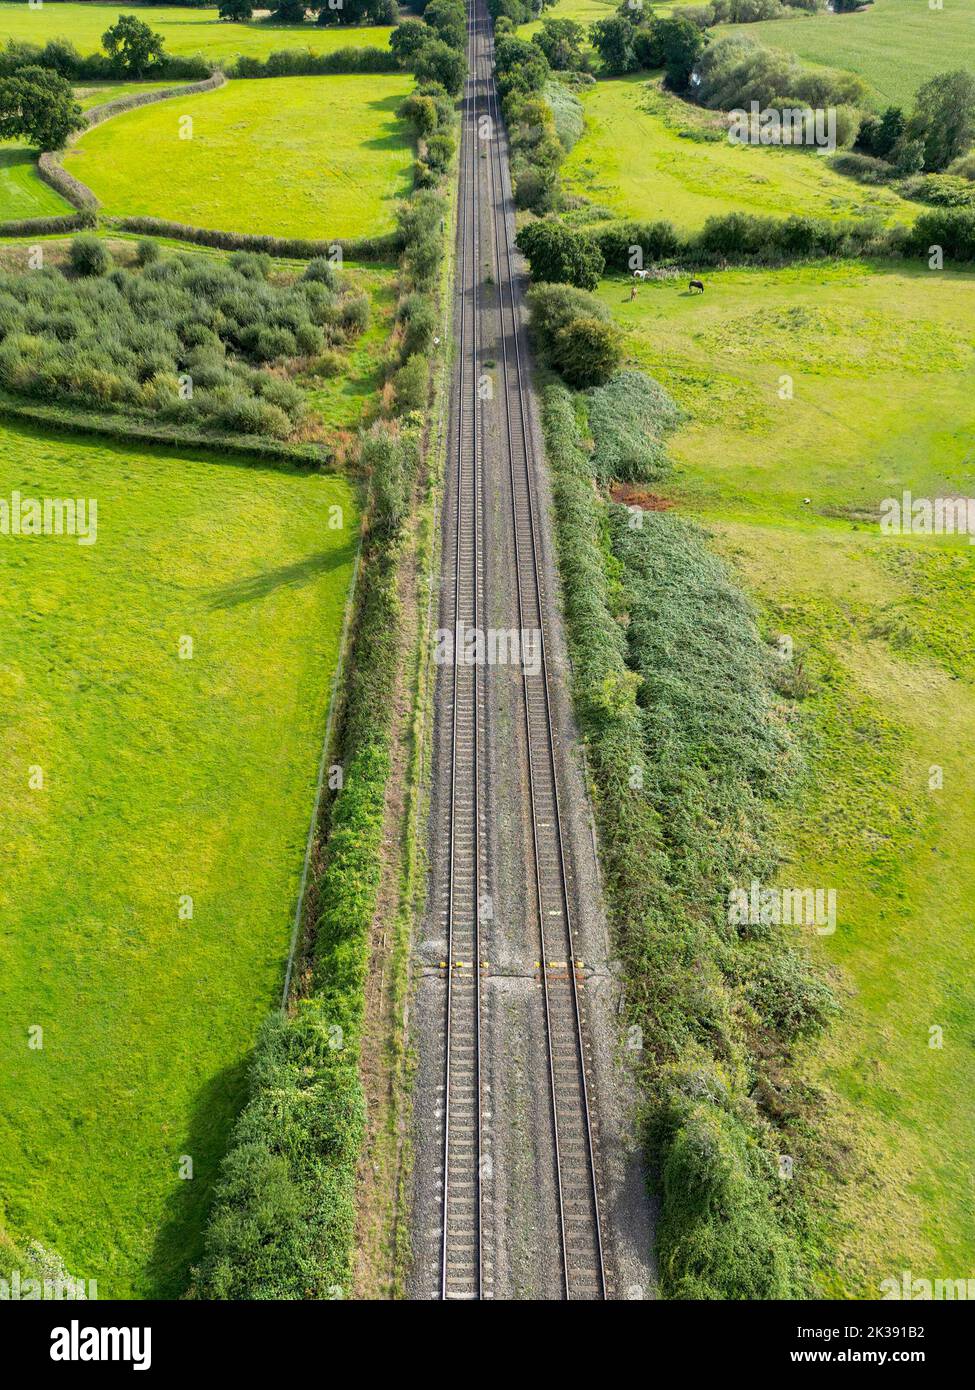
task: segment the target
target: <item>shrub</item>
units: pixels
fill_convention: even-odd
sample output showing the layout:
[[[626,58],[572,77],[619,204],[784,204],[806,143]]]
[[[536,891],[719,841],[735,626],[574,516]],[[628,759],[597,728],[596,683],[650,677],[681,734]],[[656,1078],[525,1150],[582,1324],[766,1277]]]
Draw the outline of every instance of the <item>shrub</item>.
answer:
[[[428,397],[429,369],[428,361],[423,355],[416,353],[409,357],[404,365],[394,374],[393,381],[396,411],[400,414],[406,414],[412,411],[420,411],[426,406]]]
[[[138,241],[136,247],[136,259],[139,266],[145,267],[155,262],[159,256],[159,249],[157,243],[151,239],[143,238]]]
[[[594,473],[602,481],[655,481],[670,471],[670,466],[664,446],[665,437],[681,422],[682,415],[675,402],[661,386],[643,372],[630,370],[617,373],[606,384],[589,391],[588,413],[595,444],[591,462]]]
[[[528,259],[533,279],[555,283],[567,283],[585,289],[595,289],[605,267],[605,260],[594,239],[586,233],[575,232],[556,219],[544,219],[524,225],[517,234],[516,244]]]
[[[672,224],[665,221],[650,223],[627,222],[610,224],[592,229],[591,234],[604,257],[607,266],[620,271],[629,271],[673,257],[681,251],[682,243]]]
[[[403,354],[406,359],[416,353],[425,353],[430,347],[435,330],[437,319],[435,307],[427,297],[414,293],[405,297],[400,303],[397,310],[397,316],[404,325]]]
[[[319,256],[312,259],[304,269],[302,280],[320,283],[333,290],[339,287],[339,274],[334,264],[326,257]]]
[[[551,354],[552,363],[570,385],[580,388],[590,387],[605,382],[618,368],[622,359],[621,334],[615,325],[596,317],[579,317],[571,320],[557,332]]]
[[[532,285],[528,293],[529,321],[533,344],[538,355],[545,363],[551,363],[558,333],[572,321],[581,317],[598,318],[611,323],[610,311],[588,292],[567,285],[543,284]]]
[[[100,276],[106,274],[113,266],[113,259],[107,245],[94,234],[78,236],[72,240],[69,252],[69,263],[72,270],[79,276]]]

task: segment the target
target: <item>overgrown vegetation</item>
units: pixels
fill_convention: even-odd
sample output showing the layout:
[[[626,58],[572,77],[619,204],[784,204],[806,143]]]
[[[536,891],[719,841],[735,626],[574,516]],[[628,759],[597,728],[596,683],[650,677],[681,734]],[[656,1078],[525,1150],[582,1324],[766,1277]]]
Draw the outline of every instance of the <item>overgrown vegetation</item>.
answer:
[[[651,422],[658,447],[639,461],[639,472],[659,476],[666,466],[660,441],[677,420],[677,410],[662,389],[631,372],[582,403],[560,386],[547,386],[542,402],[546,445],[554,477],[556,519],[577,705],[590,761],[608,900],[627,977],[630,1022],[641,1030],[647,1138],[661,1201],[658,1245],[663,1293],[669,1297],[758,1299],[802,1296],[804,1275],[786,1229],[802,1215],[788,1205],[778,1170],[779,1145],[773,1122],[756,1100],[764,1059],[826,1022],[833,1002],[803,954],[773,927],[745,936],[728,923],[728,888],[775,872],[775,856],[769,844],[767,807],[797,773],[797,759],[775,684],[774,661],[757,632],[753,613],[698,529],[667,514],[607,505],[593,488],[593,466],[579,430],[578,406],[584,404],[602,477],[634,453],[636,422]],[[787,998],[794,1004],[777,1010],[766,1002]]]
[[[328,262],[312,262],[302,276],[281,284],[269,278],[270,258],[239,252],[224,262],[188,255],[169,255],[143,267],[110,269],[111,256],[104,242],[91,235],[77,238],[71,248],[69,275],[56,268],[0,276],[0,386],[14,394],[44,400],[58,400],[172,422],[193,423],[239,435],[262,435],[281,440],[309,436],[310,423],[301,390],[287,379],[286,366],[312,373],[325,350],[346,345],[367,327],[370,310],[368,296],[351,288]]]

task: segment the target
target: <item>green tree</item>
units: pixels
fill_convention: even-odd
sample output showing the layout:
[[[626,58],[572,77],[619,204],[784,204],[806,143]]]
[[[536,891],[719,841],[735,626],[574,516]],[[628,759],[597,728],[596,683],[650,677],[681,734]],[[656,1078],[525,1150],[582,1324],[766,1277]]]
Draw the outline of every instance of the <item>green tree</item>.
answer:
[[[975,138],[975,77],[962,68],[954,71],[936,75],[918,89],[913,113],[908,124],[908,138],[922,140],[924,144],[924,169],[930,171],[942,171],[953,160],[966,152]]]
[[[558,71],[567,70],[579,70],[583,64],[583,44],[585,37],[585,31],[581,25],[570,19],[558,19],[548,18],[543,21],[541,30],[533,36],[532,41],[544,54],[551,68]]]
[[[229,20],[233,22],[244,22],[252,19],[254,6],[251,0],[221,0],[218,13],[221,20]]]
[[[102,44],[105,51],[123,73],[139,78],[154,64],[161,62],[164,56],[164,41],[161,35],[151,30],[147,24],[132,15],[120,15],[117,21],[102,35]]]
[[[543,53],[532,43],[507,34],[497,42],[495,52],[497,84],[502,96],[518,91],[527,94],[541,91],[550,76],[549,64]]]
[[[552,362],[571,386],[582,389],[603,384],[620,366],[622,359],[621,334],[615,324],[595,317],[580,317],[572,320],[557,332],[552,352]]]
[[[524,225],[515,238],[518,246],[528,259],[533,280],[568,284],[590,290],[595,288],[605,267],[605,260],[595,241],[586,233],[574,231],[556,219],[545,219]]]
[[[43,151],[60,149],[73,131],[83,127],[81,109],[75,101],[70,84],[63,77],[48,69],[30,66],[21,69],[13,76],[0,80],[0,139],[20,139]]]
[[[707,41],[698,27],[685,18],[672,17],[654,20],[653,30],[654,36],[661,49],[668,85],[676,91],[686,90],[694,66]]]
[[[288,24],[300,24],[304,21],[307,7],[303,0],[278,0],[277,6],[274,13],[275,18],[278,22]]]
[[[440,83],[451,96],[458,96],[462,90],[467,70],[466,58],[463,52],[453,48],[439,39],[434,39],[418,51],[413,57],[413,70],[419,82],[432,81]]]
[[[613,75],[620,75],[636,70],[638,64],[635,45],[635,31],[632,23],[620,15],[598,21],[589,27],[590,42],[598,53],[607,72]]]
[[[430,0],[424,12],[424,22],[433,29],[438,37],[452,47],[464,50],[467,44],[467,29],[466,14],[462,0]]]
[[[405,67],[411,58],[433,38],[431,32],[425,23],[415,19],[407,19],[394,29],[389,41],[390,50]]]

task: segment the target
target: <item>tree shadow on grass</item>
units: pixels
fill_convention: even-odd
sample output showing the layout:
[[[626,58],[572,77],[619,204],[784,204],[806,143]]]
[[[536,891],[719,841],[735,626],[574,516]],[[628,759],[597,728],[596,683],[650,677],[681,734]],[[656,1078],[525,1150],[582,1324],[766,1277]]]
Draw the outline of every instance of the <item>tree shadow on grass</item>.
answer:
[[[193,1103],[188,1129],[179,1152],[193,1160],[193,1178],[174,1181],[152,1249],[139,1281],[143,1297],[169,1299],[181,1298],[188,1286],[191,1268],[202,1256],[204,1230],[221,1161],[227,1150],[231,1129],[245,1102],[252,1057],[248,1054],[237,1063],[220,1071],[201,1088]]]
[[[323,574],[350,562],[353,551],[352,545],[343,545],[309,556],[303,560],[243,578],[222,586],[211,593],[208,607],[212,610],[228,609],[262,600],[282,588],[295,588],[310,583]]]

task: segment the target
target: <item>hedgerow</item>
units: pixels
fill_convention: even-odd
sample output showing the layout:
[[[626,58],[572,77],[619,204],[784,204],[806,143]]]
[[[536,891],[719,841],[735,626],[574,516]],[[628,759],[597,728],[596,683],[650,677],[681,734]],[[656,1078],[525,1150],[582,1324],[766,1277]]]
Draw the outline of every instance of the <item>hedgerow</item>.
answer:
[[[200,228],[174,221],[147,216],[127,216],[106,218],[106,224],[133,233],[142,233],[227,250],[251,250],[291,259],[308,259],[333,255],[337,249],[347,258],[355,260],[387,260],[394,256],[403,244],[395,232],[380,236],[326,240],[322,239],[287,238]]]
[[[681,234],[668,222],[641,223],[632,221],[596,223],[584,229],[604,255],[607,268],[624,272],[675,262],[687,267],[732,264],[782,264],[815,258],[904,257],[927,254],[930,244],[941,245],[954,261],[975,260],[975,241],[967,231],[970,210],[947,207],[920,217],[912,228],[899,225],[886,228],[874,219],[822,219],[796,215],[778,219],[735,212],[708,218],[700,232]]]
[[[72,214],[6,221],[0,222],[0,237],[18,237],[30,235],[41,236],[69,232],[93,226],[97,223],[94,208]]]
[[[72,82],[123,80],[132,76],[124,66],[103,52],[83,56],[68,39],[56,38],[41,46],[10,38],[0,52],[0,78],[13,75],[22,68],[37,66],[51,69]],[[164,54],[160,60],[154,61],[145,76],[152,79],[195,82],[209,78],[213,65],[200,56],[181,56]]]
[[[36,166],[39,177],[56,191],[68,202],[80,210],[89,209],[93,211],[98,207],[98,201],[94,193],[81,181],[76,178],[63,167],[56,153],[45,151],[39,155]]]
[[[777,863],[769,832],[770,807],[799,773],[800,763],[775,686],[773,663],[748,605],[699,529],[664,512],[638,512],[605,503],[593,486],[594,465],[602,478],[632,454],[638,421],[648,421],[660,442],[679,417],[668,396],[629,372],[585,398],[552,384],[543,391],[543,426],[553,481],[556,527],[577,710],[588,754],[607,900],[627,981],[628,1020],[642,1036],[639,1073],[645,1100],[645,1134],[660,1205],[657,1240],[662,1292],[668,1297],[765,1299],[801,1296],[806,1285],[792,1234],[802,1219],[803,1201],[778,1178],[779,1133],[754,1096],[765,1059],[787,1053],[794,1040],[822,1028],[834,1004],[803,953],[769,927],[759,939],[739,936],[725,909],[730,885],[773,876]],[[652,460],[657,477],[666,473],[667,458],[658,447]],[[580,428],[580,406],[592,436],[591,449]]]
[[[351,46],[324,53],[314,53],[306,49],[279,50],[271,53],[266,59],[242,54],[228,70],[228,76],[241,79],[255,79],[277,77],[331,75],[365,73],[391,73],[397,71],[399,66],[392,52],[376,47],[356,47]]]

